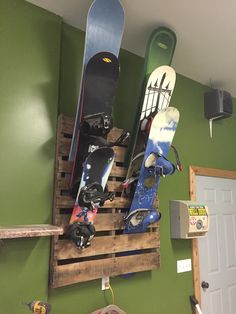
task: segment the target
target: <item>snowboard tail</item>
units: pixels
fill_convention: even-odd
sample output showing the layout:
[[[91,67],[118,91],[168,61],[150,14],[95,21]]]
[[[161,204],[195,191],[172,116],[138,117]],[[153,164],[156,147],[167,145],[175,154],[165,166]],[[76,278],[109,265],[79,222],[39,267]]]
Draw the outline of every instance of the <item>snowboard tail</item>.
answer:
[[[89,154],[83,165],[83,172],[71,218],[70,217],[69,227],[67,233],[67,237],[75,243],[77,247],[82,248],[89,246],[92,239],[95,233],[94,223],[98,209],[107,199],[113,200],[113,194],[104,192],[111,171],[115,156],[113,149],[109,147],[102,147]]]

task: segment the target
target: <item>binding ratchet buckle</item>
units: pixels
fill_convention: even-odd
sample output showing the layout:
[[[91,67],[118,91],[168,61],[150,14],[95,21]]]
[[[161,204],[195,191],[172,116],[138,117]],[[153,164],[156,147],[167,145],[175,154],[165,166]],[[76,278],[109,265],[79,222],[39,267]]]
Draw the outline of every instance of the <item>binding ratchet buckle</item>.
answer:
[[[91,184],[82,188],[79,195],[79,199],[78,202],[81,207],[85,207],[89,208],[93,210],[99,206],[97,205],[102,206],[106,200],[108,200],[112,201],[114,198],[114,193],[110,192],[104,192],[102,187],[100,183],[95,182]]]
[[[107,115],[103,112],[104,113],[99,113],[85,116],[82,121],[80,125],[80,129],[83,134],[88,135],[104,136],[105,135],[110,131],[113,126],[113,121],[111,116]]]

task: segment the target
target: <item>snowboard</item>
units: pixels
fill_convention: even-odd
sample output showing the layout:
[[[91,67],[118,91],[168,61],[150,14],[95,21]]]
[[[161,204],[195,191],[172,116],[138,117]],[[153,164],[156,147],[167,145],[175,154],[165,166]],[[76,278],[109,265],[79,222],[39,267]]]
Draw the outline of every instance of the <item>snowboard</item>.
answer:
[[[105,145],[105,141],[101,139],[106,137],[106,135],[112,127],[112,120],[111,116],[112,112],[112,104],[118,82],[119,74],[119,62],[116,56],[109,52],[99,52],[90,59],[85,70],[83,86],[83,108],[81,108],[80,124],[77,133],[77,143],[75,152],[76,152],[72,170],[72,173],[70,183],[71,188],[73,188],[80,178],[82,173],[82,165],[88,154],[98,147]],[[100,139],[97,138],[99,135]]]
[[[90,59],[99,52],[106,51],[111,53],[118,57],[119,52],[124,28],[124,10],[119,0],[94,0],[89,10],[87,18],[86,31],[84,50],[81,79],[79,96],[76,113],[73,135],[70,149],[69,158],[70,161],[74,161],[76,154],[76,148],[78,141],[78,133],[80,122],[83,103],[84,72]]]
[[[148,138],[150,128],[153,118],[158,111],[166,109],[169,105],[174,88],[175,84],[176,76],[174,69],[169,66],[160,66],[153,71],[149,77],[146,87],[143,103],[138,124],[137,122],[138,127],[135,144],[133,148],[133,153],[131,154],[135,157],[131,161],[128,168],[126,179],[124,186],[126,185],[127,180],[138,173],[140,169],[143,157],[142,151],[144,153],[145,148]]]
[[[95,233],[94,222],[99,206],[103,204],[104,201],[108,199],[113,200],[113,194],[105,191],[105,188],[111,171],[115,156],[113,149],[109,147],[100,147],[88,155],[83,164],[83,172],[74,207],[69,223],[69,227],[66,234],[76,245],[77,247],[82,248],[89,246],[92,239]]]
[[[177,109],[169,106],[166,110],[159,111],[155,116],[152,122],[143,160],[137,185],[128,215],[125,218],[125,224],[124,233],[134,233],[145,232],[150,224],[158,221],[161,216],[156,205],[156,200],[157,192],[160,181],[160,177],[173,174],[176,169],[175,165],[168,161],[167,157],[179,120],[179,113]]]
[[[143,72],[144,72],[142,83],[140,90],[140,94],[139,99],[136,110],[134,123],[132,128],[130,142],[126,156],[126,160],[125,161],[127,167],[135,155],[134,151],[139,131],[139,123],[145,95],[147,83],[150,76],[153,71],[157,68],[163,65],[169,65],[171,64],[176,44],[176,37],[175,33],[171,30],[165,27],[159,27],[153,31],[149,38],[146,49],[145,58],[144,68]],[[157,108],[157,112],[158,110],[161,108]]]

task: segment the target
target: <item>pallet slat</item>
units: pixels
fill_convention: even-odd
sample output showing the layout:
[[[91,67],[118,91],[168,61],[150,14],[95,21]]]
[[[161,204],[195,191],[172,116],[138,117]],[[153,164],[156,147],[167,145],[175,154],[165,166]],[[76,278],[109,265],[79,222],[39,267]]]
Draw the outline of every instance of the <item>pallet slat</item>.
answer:
[[[97,279],[105,277],[111,277],[120,275],[128,273],[145,271],[154,269],[159,267],[159,253],[149,253],[145,254],[134,255],[110,258],[98,260],[87,261],[85,262],[75,263],[68,265],[61,265],[56,267],[53,278],[55,283],[51,286],[55,288],[75,283],[77,283]]]
[[[117,197],[112,201],[106,201],[103,206],[100,207],[103,208],[114,208],[112,207],[121,208],[127,208],[129,207],[131,202],[130,199],[122,197]],[[72,197],[68,196],[62,196],[58,195],[60,196],[56,196],[57,202],[57,207],[60,208],[73,208],[75,201]]]
[[[115,276],[127,273],[143,271],[155,269],[160,266],[160,257],[159,252],[160,244],[158,224],[152,225],[146,233],[138,234],[123,234],[124,224],[124,217],[131,203],[129,198],[121,196],[123,191],[121,184],[126,175],[126,168],[123,167],[127,146],[114,146],[116,157],[107,186],[109,191],[116,193],[115,198],[112,202],[108,201],[99,210],[95,222],[96,235],[92,241],[91,246],[83,250],[78,249],[73,242],[64,238],[66,237],[53,236],[52,243],[50,273],[50,285],[54,288],[80,282],[88,281],[101,278],[105,276]],[[66,232],[75,200],[70,196],[69,191],[70,174],[72,169],[72,163],[67,161],[73,130],[73,119],[63,116],[59,116],[57,136],[57,149],[55,179],[54,204],[53,211],[53,223]],[[123,130],[115,128],[108,134],[108,141],[113,142],[120,136]],[[129,255],[124,255],[124,252],[130,252]]]
[[[69,138],[63,138],[60,140],[59,147],[59,153],[63,156],[67,156],[69,155],[71,139]],[[123,162],[124,161],[124,157],[127,150],[127,148],[122,146],[115,146],[113,147],[115,154],[115,161],[119,162]]]
[[[56,253],[58,260],[64,259],[77,258],[107,254],[122,252],[138,250],[150,249],[159,247],[159,235],[153,232],[151,233],[135,234],[127,234],[108,236],[94,237],[92,245],[85,250],[78,249],[71,241],[65,240],[58,241],[56,247]]]
[[[68,177],[63,177],[65,178],[58,178],[56,185],[56,187],[59,193],[62,190],[69,190],[69,186],[70,180]],[[107,187],[108,191],[115,192],[122,192],[122,182],[116,181],[110,181],[110,179],[107,183]]]
[[[108,231],[113,230],[111,231],[118,230],[123,230],[124,226],[123,219],[125,214],[123,213],[107,213],[99,214],[98,212],[95,222],[95,228],[97,232],[102,231]],[[71,214],[66,214],[68,215],[63,214],[65,215],[57,215],[56,218],[57,224],[61,226],[66,230],[66,227],[67,229]]]
[[[97,232],[104,231],[110,231],[123,230],[124,228],[124,218],[125,214],[123,213],[115,212],[117,213],[101,213],[103,214],[98,213],[95,222],[95,228]],[[66,227],[67,229],[71,214],[69,212],[68,214],[58,215],[56,215],[56,223],[62,227],[66,230]],[[158,223],[154,223],[156,224],[152,224],[150,228],[156,228],[158,227]]]

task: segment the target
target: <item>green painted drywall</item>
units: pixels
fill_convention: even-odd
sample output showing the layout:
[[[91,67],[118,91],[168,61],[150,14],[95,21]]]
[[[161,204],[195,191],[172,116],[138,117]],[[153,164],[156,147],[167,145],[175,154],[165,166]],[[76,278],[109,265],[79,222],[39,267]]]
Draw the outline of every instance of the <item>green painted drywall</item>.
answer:
[[[61,111],[69,115],[74,115],[76,107],[83,49],[84,33],[65,24],[61,27],[61,19],[41,9],[19,0],[1,0],[0,5],[0,119],[1,171],[0,182],[1,216],[0,223],[41,223],[50,222],[52,203],[52,192],[58,93]],[[235,117],[213,123],[213,140],[209,138],[208,124],[203,115],[203,94],[206,87],[182,76],[178,75],[175,90],[171,104],[176,106],[180,112],[180,121],[174,143],[178,147],[184,168],[183,172],[162,180],[159,191],[160,207],[162,218],[160,225],[161,245],[161,269],[150,272],[140,273],[129,279],[115,278],[111,280],[117,304],[124,308],[128,314],[175,313],[190,314],[189,295],[193,293],[192,273],[176,274],[176,260],[191,257],[191,241],[170,240],[168,204],[169,199],[188,199],[188,165],[195,165],[236,170],[235,155],[236,149],[229,140],[235,132],[236,126]],[[0,313],[22,314],[30,312],[20,302],[38,298],[49,301],[53,306],[52,314],[88,314],[96,308],[105,305],[105,298],[100,289],[101,281],[95,281],[54,289],[48,289],[48,276],[50,245],[49,237],[37,239],[26,239],[6,240],[0,248]],[[121,67],[121,77],[115,102],[114,115],[116,126],[131,129],[141,80],[143,59],[123,50],[120,55]],[[59,67],[60,69],[60,87],[58,92]],[[111,300],[110,293],[106,292],[107,299]],[[60,49],[60,32],[62,32],[62,40]]]
[[[60,57],[61,18],[57,16],[21,0],[0,0],[0,145],[1,149],[0,160],[0,224],[38,224],[51,222],[55,142],[58,102],[59,65]],[[0,313],[27,313],[28,311],[20,302],[38,298],[47,299],[48,266],[50,247],[50,237],[43,238],[5,240],[0,247]]]
[[[75,116],[79,92],[82,64],[83,59],[84,41],[84,32],[81,31],[67,24],[62,23],[61,36],[61,55],[60,78],[59,101],[59,110],[66,115],[71,116]]]

